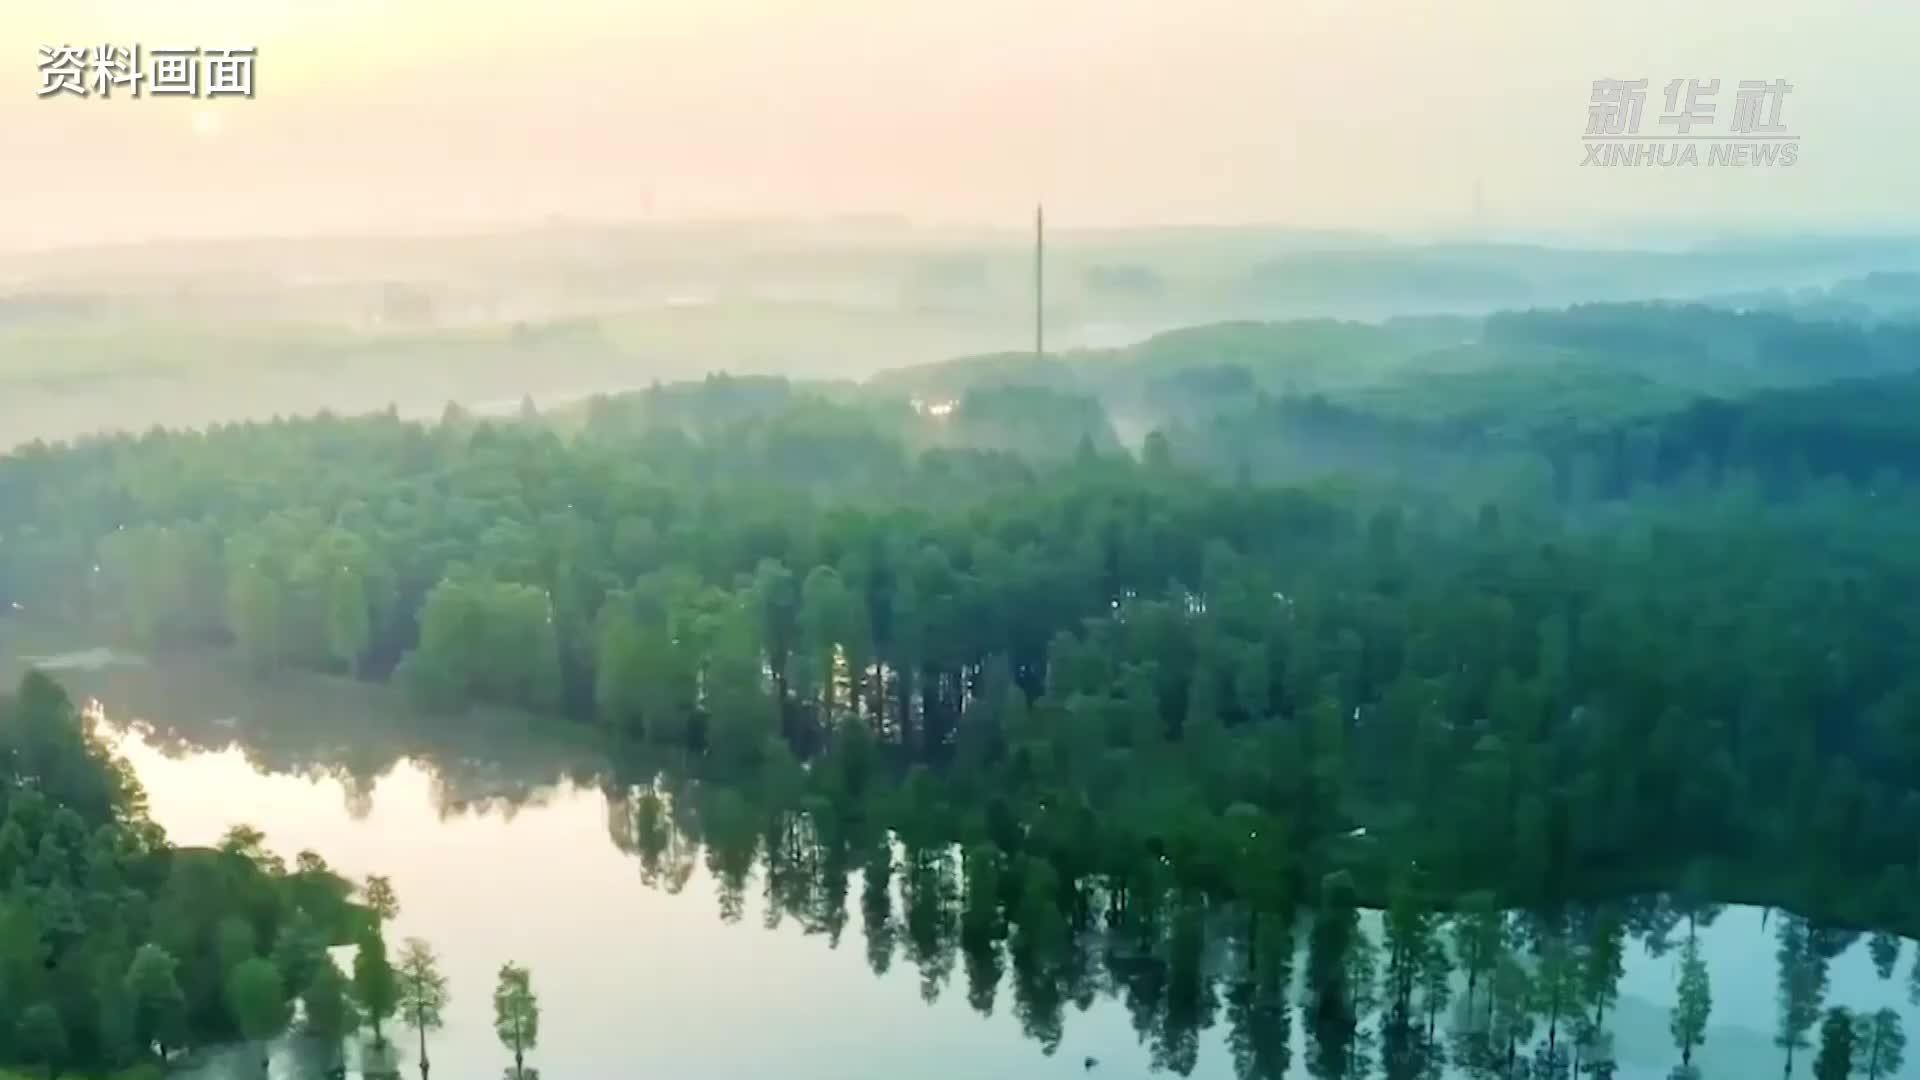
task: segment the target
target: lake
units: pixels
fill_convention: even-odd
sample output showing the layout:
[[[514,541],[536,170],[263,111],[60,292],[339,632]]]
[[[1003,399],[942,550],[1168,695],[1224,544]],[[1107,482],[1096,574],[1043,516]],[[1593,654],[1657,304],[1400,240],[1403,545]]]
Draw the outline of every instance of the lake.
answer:
[[[153,816],[178,844],[213,844],[234,823],[253,824],[284,857],[312,848],[346,875],[388,874],[402,903],[388,940],[420,935],[438,948],[454,993],[446,1029],[431,1040],[436,1078],[494,1078],[510,1060],[491,1032],[491,994],[497,969],[509,959],[530,966],[543,1011],[539,1047],[529,1058],[546,1079],[652,1077],[804,1079],[1147,1076],[1153,1059],[1110,975],[1096,973],[1085,1009],[1068,1001],[1058,1045],[1050,1055],[1021,1029],[1010,968],[986,1017],[970,1004],[964,961],[929,987],[908,949],[897,894],[886,931],[902,938],[895,949],[870,949],[857,869],[844,897],[845,925],[836,944],[783,912],[770,917],[764,866],[757,865],[733,902],[700,850],[676,850],[685,885],[649,875],[634,848],[635,792],[590,738],[546,735],[525,717],[480,714],[454,720],[417,718],[380,689],[300,676],[270,686],[205,663],[74,666],[60,674],[79,698],[96,700],[108,736],[145,783]],[[1700,931],[1712,981],[1713,1019],[1694,1061],[1714,1080],[1777,1075],[1775,913],[1735,905]],[[1633,939],[1610,1023],[1622,1078],[1664,1078],[1678,1059],[1666,1026],[1675,995],[1677,949],[1658,956]],[[1878,975],[1864,935],[1832,961],[1826,1002],[1869,1011],[1892,1005],[1920,1035],[1906,987],[1917,949],[1905,941],[1891,979]],[[1224,987],[1188,1074],[1206,1080],[1235,1077]],[[1299,1009],[1294,1009],[1292,1075],[1308,1076]],[[1796,1052],[1795,1075],[1811,1076],[1814,1048]],[[1228,958],[1209,948],[1206,969],[1226,970]],[[289,1054],[275,1075],[297,1076]],[[876,976],[871,952],[890,960]],[[1898,1075],[1920,1078],[1920,1063]]]

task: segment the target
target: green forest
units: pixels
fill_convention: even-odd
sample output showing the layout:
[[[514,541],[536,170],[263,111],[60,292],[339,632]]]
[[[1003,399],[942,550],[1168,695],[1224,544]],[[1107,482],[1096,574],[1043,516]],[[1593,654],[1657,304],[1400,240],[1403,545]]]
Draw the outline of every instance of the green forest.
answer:
[[[504,421],[327,416],[29,447],[0,460],[0,611],[110,626],[145,650],[232,646],[265,678],[296,668],[396,684],[428,713],[507,705],[606,734],[744,790],[731,812],[755,837],[769,816],[811,852],[891,874],[898,841],[909,895],[921,861],[965,860],[962,935],[1005,936],[1051,994],[1069,993],[1062,941],[1094,919],[1139,930],[1156,993],[1180,994],[1204,924],[1234,919],[1251,969],[1233,1009],[1278,1012],[1296,935],[1304,935],[1316,1076],[1358,1075],[1369,1052],[1391,1076],[1437,1068],[1428,1024],[1457,962],[1500,1025],[1461,1060],[1510,1077],[1538,1031],[1546,1076],[1573,1066],[1568,1031],[1605,1013],[1607,976],[1638,897],[1666,894],[1672,923],[1731,901],[1782,907],[1784,971],[1802,972],[1864,929],[1920,934],[1920,678],[1912,670],[1920,628],[1920,412],[1920,329],[1694,307],[1599,305],[1562,311],[1381,324],[1232,324],[1045,362],[990,356],[845,385],[715,376]],[[275,952],[305,877],[248,850],[156,858],[157,839],[133,858],[159,906],[186,864],[260,875],[248,947]],[[227,937],[195,906],[202,937],[176,941],[189,1032],[234,1034],[216,978],[191,966]],[[145,940],[135,916],[101,914],[69,961],[82,995]],[[142,1049],[88,1006],[61,1009],[69,1051],[99,1061]],[[137,800],[113,791],[73,808],[75,853],[101,828],[139,836]],[[1818,1036],[1818,994],[1798,992],[1786,1055]],[[1385,910],[1380,975],[1356,926],[1360,908]],[[1273,1055],[1269,1026],[1249,1021],[1246,1055]],[[340,893],[311,924],[344,934]],[[28,838],[56,833],[13,798]],[[1370,1050],[1356,1032],[1373,1009],[1386,1019]]]
[[[349,882],[332,872],[319,854],[302,851],[292,865],[264,849],[258,832],[235,827],[218,848],[175,848],[147,817],[143,792],[123,763],[104,753],[59,685],[35,672],[0,704],[0,979],[0,1065],[36,1066],[52,1077],[67,1071],[157,1078],[166,1064],[201,1045],[272,1040],[287,1029],[299,1000],[307,1034],[336,1046],[349,1035],[347,979],[325,952],[332,944],[378,941],[378,929]]]

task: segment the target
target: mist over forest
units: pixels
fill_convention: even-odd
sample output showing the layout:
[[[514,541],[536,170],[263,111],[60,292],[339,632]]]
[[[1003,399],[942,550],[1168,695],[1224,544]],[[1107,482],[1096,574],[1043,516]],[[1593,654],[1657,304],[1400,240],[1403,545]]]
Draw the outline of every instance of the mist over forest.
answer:
[[[683,973],[609,996],[584,957],[613,947],[652,958],[670,935],[723,975],[758,969],[721,930],[749,922],[830,953],[858,939],[867,977],[961,1007],[845,1032],[933,1070],[926,1044],[965,1038],[973,1061],[1227,1078],[1627,1077],[1730,1080],[1811,1058],[1817,1079],[1900,1077],[1920,995],[1920,946],[1903,981],[1893,976],[1920,924],[1920,616],[1920,257],[1920,242],[1812,237],[1610,249],[1249,228],[1062,231],[1046,238],[1043,347],[1036,350],[1034,237],[863,219],[610,228],[569,225],[473,236],[182,242],[8,257],[0,279],[0,668],[19,688],[0,699],[0,1066],[92,1077],[397,1076],[401,1065],[525,1076],[709,1068],[711,1048],[634,1047],[603,1007],[711,1010],[719,990]],[[599,881],[514,902],[441,845],[478,827],[521,878]],[[862,992],[815,950],[783,962],[842,997]],[[753,1076],[798,1053],[771,1035],[738,1049]],[[712,920],[686,921],[687,892],[712,898]],[[881,1076],[801,1053],[823,1075]]]
[[[0,777],[0,1080],[1665,1080],[1920,1080],[1920,476],[1920,153],[1904,132],[1920,5],[1630,0],[1597,9],[1496,0],[540,0],[0,0]]]
[[[718,372],[845,380],[972,355],[1029,352],[1033,343],[1033,239],[1031,231],[939,228],[887,217],[613,227],[559,223],[536,229],[458,236],[176,241],[10,254],[0,259],[0,429],[7,445],[94,432],[396,407],[406,416],[433,418],[449,400],[482,412],[511,410],[524,395],[545,406]],[[1052,359],[1136,345],[1161,332],[1213,323],[1328,319],[1374,323],[1405,316],[1470,315],[1601,301],[1690,300],[1856,322],[1895,318],[1912,308],[1910,274],[1920,270],[1920,243],[1892,238],[1704,239],[1669,250],[1565,248],[1471,239],[1401,240],[1374,234],[1247,227],[1052,230],[1046,258],[1046,344]],[[1301,340],[1299,387],[1370,382],[1383,376],[1377,357],[1353,360]],[[1434,352],[1439,368],[1486,366],[1481,357],[1445,357],[1436,350],[1481,339],[1478,319],[1463,319],[1404,346]]]

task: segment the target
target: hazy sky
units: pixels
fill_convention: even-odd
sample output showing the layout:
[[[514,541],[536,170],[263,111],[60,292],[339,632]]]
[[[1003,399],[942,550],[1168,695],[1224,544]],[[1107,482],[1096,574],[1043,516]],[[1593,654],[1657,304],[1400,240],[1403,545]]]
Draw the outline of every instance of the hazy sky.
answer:
[[[1911,85],[1920,7],[1909,0],[1622,0],[1601,4],[1508,0],[557,0],[0,0],[0,247],[182,234],[437,229],[543,218],[885,212],[932,220],[1021,221],[1040,197],[1062,224],[1255,221],[1396,229],[1446,227],[1467,219],[1478,180],[1491,223],[1603,231],[1620,222],[1662,219],[1788,225],[1914,224],[1920,173]],[[1655,132],[1668,79],[1720,78],[1719,124],[1727,123],[1738,80],[1784,78],[1793,84],[1782,119],[1802,139],[1794,168],[1582,168],[1582,137],[1593,79],[1649,78],[1642,131]],[[38,98],[40,45],[258,46],[256,99],[212,101]]]

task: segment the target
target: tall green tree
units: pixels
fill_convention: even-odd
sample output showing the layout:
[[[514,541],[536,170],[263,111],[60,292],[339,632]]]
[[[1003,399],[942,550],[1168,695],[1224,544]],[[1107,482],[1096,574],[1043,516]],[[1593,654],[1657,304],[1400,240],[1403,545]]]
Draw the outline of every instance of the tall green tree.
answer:
[[[830,566],[817,566],[808,572],[801,585],[797,617],[797,660],[792,679],[796,696],[805,704],[818,706],[827,721],[831,721],[840,705],[835,681],[838,650],[848,635],[853,600],[837,570]]]
[[[282,583],[269,569],[256,562],[249,562],[234,568],[228,582],[228,626],[243,654],[255,668],[270,671],[278,667],[283,657],[286,600]]]
[[[500,1042],[514,1054],[514,1080],[525,1080],[526,1075],[524,1054],[537,1047],[539,1028],[539,1008],[537,998],[532,988],[528,969],[509,962],[500,969],[494,996],[495,1030]]]
[[[362,658],[371,644],[373,626],[365,579],[357,568],[341,565],[329,576],[327,591],[327,648],[332,657],[347,669],[350,675],[359,676]]]
[[[275,966],[282,976],[288,990],[296,994],[306,987],[327,958],[323,937],[304,909],[295,909],[292,915],[283,921],[275,935],[271,956]]]
[[[225,992],[226,1005],[242,1037],[253,1044],[260,1060],[263,1078],[271,1073],[270,1043],[285,1031],[291,1017],[281,975],[271,961],[263,957],[253,957],[234,967],[227,977]]]
[[[353,984],[359,1008],[374,1030],[375,1045],[386,1045],[382,1023],[394,1014],[398,1001],[398,980],[387,953],[384,940],[377,929],[371,928],[359,935],[353,968]]]
[[[134,1019],[133,1041],[139,1046],[155,1050],[164,1059],[170,1050],[185,1044],[188,1037],[187,1001],[179,981],[177,960],[160,945],[148,943],[136,950],[125,976],[126,988],[131,999]]]
[[[762,655],[751,610],[741,604],[718,618],[706,676],[709,747],[718,758],[736,765],[750,765],[757,760],[768,739],[779,731],[778,703],[766,685]],[[778,591],[777,583],[767,582],[767,588]]]
[[[1182,742],[1198,766],[1202,777],[1208,776],[1223,763],[1227,736],[1222,708],[1219,675],[1209,662],[1204,660],[1195,665],[1188,682],[1188,691],[1181,727]]]
[[[449,1000],[448,982],[439,969],[438,958],[430,945],[420,938],[409,938],[404,942],[396,971],[398,978],[397,1011],[416,1032],[419,1044],[419,1066],[422,1080],[428,1080],[430,1066],[426,1036],[429,1031],[439,1031],[444,1025],[443,1014]]]
[[[217,925],[215,936],[215,952],[221,971],[228,973],[245,961],[259,955],[258,935],[253,923],[243,915],[233,914],[221,919]]]

